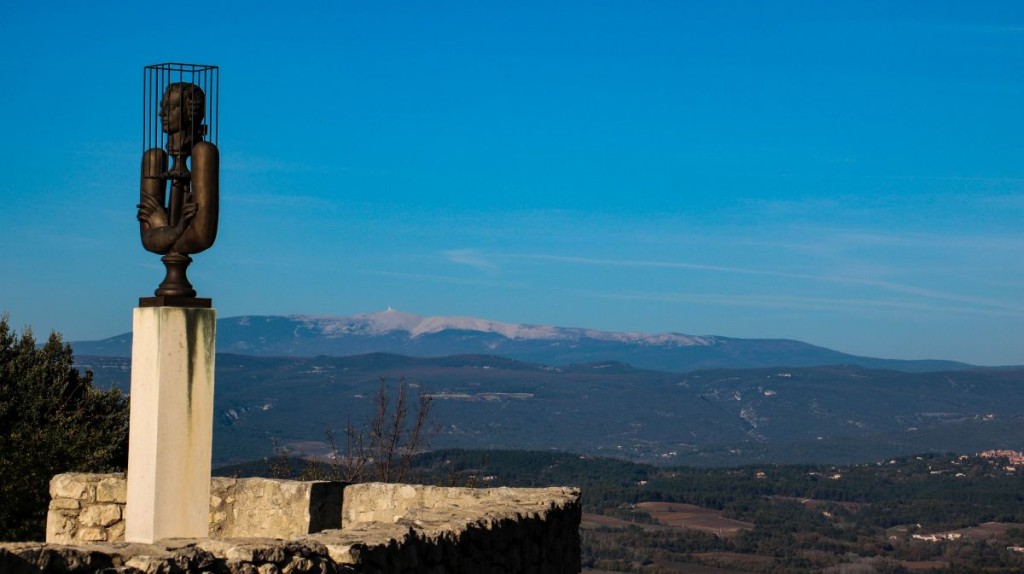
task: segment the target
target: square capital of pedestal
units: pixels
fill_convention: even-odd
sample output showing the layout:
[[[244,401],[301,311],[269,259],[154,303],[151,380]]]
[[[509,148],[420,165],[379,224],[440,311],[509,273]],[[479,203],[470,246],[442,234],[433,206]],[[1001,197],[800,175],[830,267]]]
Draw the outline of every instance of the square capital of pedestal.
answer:
[[[152,297],[139,298],[139,308],[160,307],[199,308],[212,308],[212,298],[206,298],[184,297],[164,296],[156,296]]]

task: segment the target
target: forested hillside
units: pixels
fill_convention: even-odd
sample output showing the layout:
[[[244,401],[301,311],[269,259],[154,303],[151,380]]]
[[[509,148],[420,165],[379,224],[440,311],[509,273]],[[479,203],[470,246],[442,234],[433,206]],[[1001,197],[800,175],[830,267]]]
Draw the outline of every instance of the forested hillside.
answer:
[[[420,358],[378,353],[348,357],[283,358],[222,354],[217,357],[214,452],[215,465],[269,454],[275,442],[312,455],[326,453],[325,429],[341,430],[348,420],[363,422],[373,409],[371,398],[383,375],[393,382],[404,379],[413,389],[433,396],[433,411],[442,428],[433,444],[438,448],[550,449],[667,465],[731,466],[756,462],[851,462],[930,451],[970,451],[1016,447],[1024,442],[1024,369],[999,369],[914,373],[847,366],[708,370],[676,373],[639,369],[622,363],[604,362],[556,367],[485,355]],[[128,388],[128,359],[83,357],[79,364],[95,371],[97,383]]]

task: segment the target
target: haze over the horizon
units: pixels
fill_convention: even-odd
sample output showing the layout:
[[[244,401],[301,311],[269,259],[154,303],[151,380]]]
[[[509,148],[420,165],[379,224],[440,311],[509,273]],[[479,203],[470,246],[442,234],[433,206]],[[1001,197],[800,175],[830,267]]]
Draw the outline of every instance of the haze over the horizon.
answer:
[[[189,275],[202,296],[212,297],[220,316],[310,314],[353,315],[393,307],[422,315],[470,316],[506,322],[630,331],[795,339],[866,357],[951,359],[977,364],[1024,364],[1024,5],[1016,2],[699,2],[436,3],[179,3],[173,18],[165,5],[148,3],[44,4],[14,0],[0,21],[5,138],[0,139],[0,224],[6,244],[0,254],[0,311],[9,311],[15,327],[62,331],[69,340],[98,339],[131,330],[131,308],[162,280],[161,263],[139,245],[137,222],[142,67],[167,60],[220,65],[221,231],[215,247],[195,257]]]

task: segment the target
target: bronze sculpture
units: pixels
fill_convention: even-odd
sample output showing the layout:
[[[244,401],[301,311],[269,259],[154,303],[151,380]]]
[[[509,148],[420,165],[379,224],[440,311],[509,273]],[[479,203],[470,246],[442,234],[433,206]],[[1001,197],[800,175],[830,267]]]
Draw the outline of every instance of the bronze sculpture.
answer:
[[[216,239],[219,210],[219,153],[215,144],[204,140],[207,130],[205,124],[206,94],[198,85],[188,82],[175,82],[167,85],[160,100],[159,120],[166,139],[166,150],[153,146],[143,153],[141,172],[140,201],[137,205],[141,239],[146,250],[163,255],[167,275],[155,292],[156,298],[139,300],[141,305],[177,304],[184,306],[209,306],[209,299],[195,299],[196,292],[186,278],[186,270],[192,259],[188,256],[210,248]]]

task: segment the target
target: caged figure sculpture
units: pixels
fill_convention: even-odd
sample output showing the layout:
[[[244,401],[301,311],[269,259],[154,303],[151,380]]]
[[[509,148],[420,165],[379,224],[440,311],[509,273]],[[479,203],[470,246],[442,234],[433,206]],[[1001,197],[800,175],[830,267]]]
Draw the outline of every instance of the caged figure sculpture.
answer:
[[[216,239],[219,211],[219,153],[215,144],[203,140],[208,128],[205,124],[206,95],[198,85],[187,82],[175,82],[167,85],[160,101],[159,119],[166,138],[166,149],[155,147],[146,150],[142,157],[140,202],[137,206],[142,244],[149,251],[164,255],[162,259],[166,268],[166,277],[155,292],[160,305],[169,301],[195,298],[196,293],[186,276],[186,270],[192,259],[188,256],[210,248]]]

